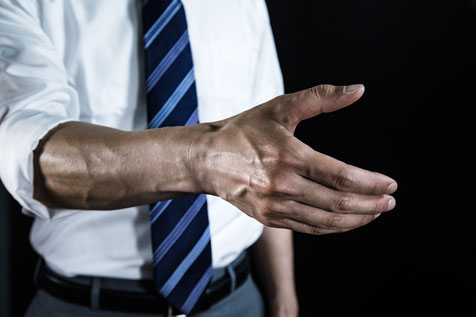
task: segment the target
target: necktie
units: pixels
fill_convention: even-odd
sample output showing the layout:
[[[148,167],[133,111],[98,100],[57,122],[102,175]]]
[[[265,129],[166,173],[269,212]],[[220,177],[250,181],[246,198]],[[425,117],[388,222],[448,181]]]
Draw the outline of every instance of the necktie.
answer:
[[[178,199],[158,202],[150,208],[150,214],[153,250],[153,263],[155,275],[155,286],[158,292],[176,308],[187,314],[191,311],[210,280],[212,275],[210,235],[206,199],[206,195],[192,194]],[[147,106],[149,119],[148,128],[194,124],[198,123],[197,100],[191,52],[184,9],[180,0],[150,0],[143,2],[142,15],[144,32]]]

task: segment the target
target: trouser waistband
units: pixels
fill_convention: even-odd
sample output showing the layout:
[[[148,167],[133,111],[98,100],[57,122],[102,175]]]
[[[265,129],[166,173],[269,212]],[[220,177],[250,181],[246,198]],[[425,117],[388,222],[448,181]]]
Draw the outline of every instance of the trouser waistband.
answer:
[[[170,306],[163,298],[154,291],[154,282],[150,280],[136,280],[86,276],[65,277],[51,270],[42,260],[34,277],[37,287],[43,289],[52,295],[66,301],[96,309],[101,309],[132,312],[168,313]],[[243,251],[234,261],[225,267],[214,269],[214,274],[211,281],[195,306],[194,312],[205,310],[231,293],[245,281],[249,273],[249,262],[247,252]]]

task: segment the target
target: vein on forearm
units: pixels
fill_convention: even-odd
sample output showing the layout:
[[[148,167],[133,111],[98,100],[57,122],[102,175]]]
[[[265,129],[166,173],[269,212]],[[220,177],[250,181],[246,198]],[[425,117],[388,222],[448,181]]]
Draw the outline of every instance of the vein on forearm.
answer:
[[[179,127],[129,132],[81,122],[67,122],[54,129],[42,140],[34,153],[35,184],[35,198],[49,206],[54,207],[81,209],[116,209],[145,204],[160,200],[174,198],[194,190],[190,180],[190,173],[186,163],[188,153],[186,135],[195,127]]]

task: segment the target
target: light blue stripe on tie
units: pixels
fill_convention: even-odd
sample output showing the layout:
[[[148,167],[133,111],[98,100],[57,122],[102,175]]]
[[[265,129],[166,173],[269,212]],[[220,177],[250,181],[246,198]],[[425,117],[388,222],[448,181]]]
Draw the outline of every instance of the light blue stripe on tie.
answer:
[[[173,200],[168,200],[168,201],[157,203],[154,207],[150,212],[151,217],[151,221],[149,221],[153,224],[157,219],[170,204],[172,201]]]
[[[189,42],[188,33],[186,30],[173,46],[162,60],[152,72],[147,79],[146,84],[146,92],[149,93],[172,64],[184,49]]]
[[[213,269],[211,265],[209,267],[204,273],[191,292],[186,300],[182,306],[182,310],[187,313],[190,312],[200,296],[207,285],[212,276]]]
[[[153,208],[149,210],[149,212],[150,216],[154,216],[152,215],[166,203],[168,202],[166,201],[160,201],[156,203],[153,207]]]
[[[194,82],[194,72],[192,67],[190,70],[182,81],[166,102],[155,115],[153,119],[149,123],[148,128],[154,128],[159,127],[172,111]]]
[[[194,112],[192,113],[187,121],[184,125],[185,126],[193,124],[197,124],[198,122],[198,108],[195,108]]]
[[[169,250],[172,246],[183,233],[187,227],[195,217],[206,202],[206,195],[199,195],[179,221],[165,239],[161,243],[154,252],[154,267],[158,263]]]
[[[165,297],[167,297],[181,279],[188,269],[202,252],[207,245],[210,240],[209,226],[204,231],[200,238],[193,248],[188,254],[185,258],[176,269],[163,286],[159,292]]]
[[[173,0],[156,21],[144,35],[145,46],[146,50],[150,45],[157,36],[174,16],[178,11],[182,5],[180,1],[176,0]]]

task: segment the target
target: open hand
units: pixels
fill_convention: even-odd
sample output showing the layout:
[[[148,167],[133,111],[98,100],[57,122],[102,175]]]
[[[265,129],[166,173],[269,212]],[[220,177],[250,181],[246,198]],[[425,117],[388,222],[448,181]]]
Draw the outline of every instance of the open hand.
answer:
[[[267,226],[281,227],[312,234],[323,234],[347,231],[369,223],[379,214],[394,208],[396,200],[390,195],[398,187],[394,180],[384,175],[355,167],[313,150],[293,135],[297,124],[301,121],[321,114],[338,110],[352,104],[364,94],[363,85],[343,86],[320,85],[297,93],[283,95],[230,118],[209,124],[209,137],[204,145],[206,150],[195,162],[196,180],[203,192],[217,195],[231,203],[250,216]]]

